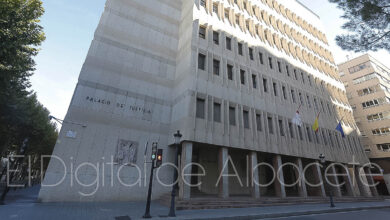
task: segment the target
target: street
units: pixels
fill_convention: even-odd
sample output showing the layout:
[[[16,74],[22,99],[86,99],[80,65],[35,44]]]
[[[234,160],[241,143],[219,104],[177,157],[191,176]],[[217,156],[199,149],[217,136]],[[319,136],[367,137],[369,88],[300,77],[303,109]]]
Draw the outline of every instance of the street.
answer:
[[[350,212],[329,213],[312,215],[300,216],[293,217],[273,218],[268,218],[266,219],[279,220],[287,220],[285,219],[294,220],[330,220],[328,219],[337,220],[365,220],[369,219],[382,220],[388,220],[390,217],[390,209],[376,209],[374,210],[350,211]]]

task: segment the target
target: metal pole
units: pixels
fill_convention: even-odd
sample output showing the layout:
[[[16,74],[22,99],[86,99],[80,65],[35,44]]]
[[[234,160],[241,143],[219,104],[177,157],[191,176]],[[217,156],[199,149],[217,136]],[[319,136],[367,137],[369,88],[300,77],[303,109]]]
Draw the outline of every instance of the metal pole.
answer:
[[[171,201],[170,210],[168,216],[171,217],[176,217],[175,212],[175,203],[176,191],[178,187],[177,183],[178,173],[178,164],[179,148],[179,144],[175,144],[176,149],[175,158],[175,165],[173,179],[173,183],[171,195]]]
[[[155,168],[154,165],[154,159],[151,164],[151,169],[149,185],[148,192],[147,201],[146,205],[145,214],[144,213],[143,218],[151,218],[150,211],[151,198],[152,190],[153,175],[154,169]]]

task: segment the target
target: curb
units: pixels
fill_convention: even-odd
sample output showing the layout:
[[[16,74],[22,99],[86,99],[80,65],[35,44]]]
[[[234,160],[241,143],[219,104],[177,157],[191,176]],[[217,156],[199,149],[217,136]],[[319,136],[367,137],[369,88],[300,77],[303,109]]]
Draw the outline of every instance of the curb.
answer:
[[[390,208],[390,204],[385,206],[366,206],[360,207],[342,208],[326,209],[322,210],[306,211],[293,212],[285,213],[278,213],[260,214],[241,216],[225,216],[205,218],[186,218],[183,216],[185,220],[216,220],[229,219],[248,220],[257,219],[274,218],[287,217],[300,216],[318,214],[330,213],[334,213],[350,211],[359,211],[364,210],[381,209]]]

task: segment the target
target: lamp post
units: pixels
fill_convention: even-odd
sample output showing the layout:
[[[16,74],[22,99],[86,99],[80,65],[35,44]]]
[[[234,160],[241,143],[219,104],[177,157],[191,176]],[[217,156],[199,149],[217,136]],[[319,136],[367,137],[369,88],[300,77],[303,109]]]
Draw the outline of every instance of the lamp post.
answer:
[[[153,174],[155,166],[156,155],[157,151],[157,144],[155,141],[152,145],[152,149],[151,164],[151,168],[149,184],[147,199],[146,207],[145,212],[145,213],[143,216],[143,218],[151,218],[150,211],[151,198],[152,190]]]
[[[178,183],[176,182],[178,177],[178,164],[179,148],[180,142],[182,135],[178,129],[177,131],[174,135],[175,145],[175,166],[173,178],[173,183],[171,195],[171,201],[170,210],[168,216],[171,217],[176,217],[175,212],[175,201],[176,191],[178,188]]]
[[[333,199],[333,195],[331,194],[333,194],[332,189],[331,191],[329,185],[328,187],[328,182],[327,184],[326,182],[325,187],[329,193],[330,205],[330,207],[333,207],[331,208],[335,207]],[[325,177],[326,173],[325,175],[325,170],[324,166],[326,161],[325,162],[325,158],[324,154],[321,153],[319,156],[320,162],[323,166],[324,176]]]

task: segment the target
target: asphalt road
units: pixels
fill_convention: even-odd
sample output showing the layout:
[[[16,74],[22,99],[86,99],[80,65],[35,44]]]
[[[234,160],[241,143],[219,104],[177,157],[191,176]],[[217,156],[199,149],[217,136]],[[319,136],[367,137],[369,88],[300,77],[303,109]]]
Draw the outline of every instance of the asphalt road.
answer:
[[[390,209],[376,209],[372,210],[368,210],[356,211],[349,212],[331,213],[321,214],[302,216],[291,217],[275,218],[269,218],[269,220],[287,220],[285,219],[292,220],[390,220]]]

